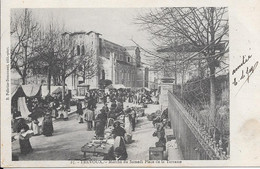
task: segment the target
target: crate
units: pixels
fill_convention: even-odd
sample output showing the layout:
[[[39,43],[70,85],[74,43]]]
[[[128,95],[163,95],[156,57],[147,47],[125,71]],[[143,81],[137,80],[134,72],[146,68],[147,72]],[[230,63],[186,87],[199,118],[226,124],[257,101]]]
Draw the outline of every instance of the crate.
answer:
[[[150,147],[149,150],[149,160],[163,160],[163,150],[164,152],[163,147]]]

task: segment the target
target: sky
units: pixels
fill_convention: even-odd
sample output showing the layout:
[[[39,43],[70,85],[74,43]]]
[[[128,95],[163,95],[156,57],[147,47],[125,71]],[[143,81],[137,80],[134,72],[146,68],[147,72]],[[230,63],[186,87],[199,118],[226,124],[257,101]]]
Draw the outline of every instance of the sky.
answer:
[[[71,32],[78,31],[95,31],[102,34],[103,38],[123,46],[131,46],[135,44],[130,40],[132,39],[142,47],[147,49],[151,49],[153,45],[149,42],[150,34],[146,31],[141,29],[140,25],[135,24],[135,19],[138,15],[141,9],[139,8],[77,8],[45,8],[41,9],[32,9],[33,15],[40,23],[44,25],[48,24],[52,17],[55,22],[64,24],[66,29]]]

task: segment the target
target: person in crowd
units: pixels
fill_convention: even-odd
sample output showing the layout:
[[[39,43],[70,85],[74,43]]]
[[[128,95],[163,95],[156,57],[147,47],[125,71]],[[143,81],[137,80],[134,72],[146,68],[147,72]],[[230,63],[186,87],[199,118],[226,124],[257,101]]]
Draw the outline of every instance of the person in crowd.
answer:
[[[31,134],[31,133],[26,134],[29,130],[29,126],[25,123],[21,123],[18,127],[19,137],[19,142],[21,154],[28,154],[32,152],[33,151],[29,138],[30,140]]]
[[[167,122],[168,118],[168,108],[167,108],[162,112],[161,117],[161,121],[166,120]]]
[[[107,114],[109,111],[109,109],[107,103],[103,106],[103,108]]]
[[[116,111],[115,110],[116,108],[111,106],[110,111],[108,113],[108,118],[113,118],[115,121],[116,117]]]
[[[121,147],[117,147],[116,149],[115,147],[114,156],[114,160],[126,160],[128,156],[127,151],[125,150]]]
[[[58,115],[56,114],[59,112],[56,113],[57,110],[56,110],[54,101],[51,101],[49,104],[49,108],[52,113],[51,113],[53,117],[57,118]]]
[[[97,107],[96,106],[99,101],[97,100],[99,99],[98,94],[94,93],[93,92],[92,98],[93,102],[92,100],[92,110],[94,111]]]
[[[126,159],[127,159],[128,155],[126,150],[126,146],[124,138],[121,136],[117,136],[114,141],[114,156],[111,156],[115,158],[115,160]]]
[[[53,107],[55,115],[54,117],[57,118],[58,116],[58,110],[57,110],[60,106],[60,104],[58,96],[55,96],[54,101],[53,99],[54,105],[54,107]]]
[[[104,110],[102,108],[97,114],[97,115],[95,119],[96,128],[95,129],[95,133],[97,137],[104,137],[104,133],[107,119],[107,116]]]
[[[39,120],[36,118],[38,117],[34,117],[32,118],[31,127],[35,136],[40,135],[40,133]]]
[[[112,101],[111,106],[112,109],[115,109],[117,106],[116,102],[114,101]]]
[[[103,106],[101,110],[101,112],[100,116],[102,121],[106,124],[107,122],[107,117],[108,119],[107,112],[108,114],[107,107]]]
[[[116,95],[112,90],[110,96],[110,101],[113,102],[117,101],[116,100]]]
[[[84,110],[84,118],[87,123],[87,130],[92,130],[93,126],[92,124],[94,119],[94,112],[91,110],[87,108]]]
[[[160,116],[156,116],[153,120],[153,122],[152,123],[155,128],[156,126],[156,124],[161,122],[162,121]]]
[[[131,103],[133,102],[133,94],[130,90],[128,93],[128,102]]]
[[[12,109],[13,119],[17,119],[16,118],[21,116],[21,112],[16,109],[18,108],[13,108],[12,106]]]
[[[156,136],[159,140],[155,144],[156,147],[163,147],[165,151],[166,147],[166,143],[165,134],[165,130],[164,128],[165,124],[163,123],[157,123],[156,126],[156,130],[153,134],[154,138]]]
[[[92,93],[89,99],[88,105],[88,109],[92,110],[93,112],[95,108],[96,110],[97,99],[98,98],[96,98],[94,93]]]
[[[79,123],[83,123],[83,111],[82,104],[78,99],[77,103],[77,107],[78,121]]]
[[[137,95],[137,104],[140,104],[141,103],[141,99],[142,95],[138,90]]]
[[[52,135],[54,131],[53,126],[52,117],[48,111],[45,116],[42,123],[42,134],[46,136],[52,136]]]
[[[14,123],[13,131],[16,132],[20,132],[18,130],[21,125],[26,124],[26,120],[23,118],[21,117],[23,116],[19,116],[15,118]],[[18,110],[18,114],[21,114],[20,110],[19,112]]]
[[[116,107],[115,110],[116,114],[118,114],[122,111],[123,111],[122,107],[120,102],[118,102]]]
[[[119,121],[115,121],[113,127],[114,125],[114,129],[112,130],[112,134],[113,138],[116,138],[117,136],[124,137],[126,132],[125,129],[120,126],[120,122]]]
[[[128,108],[123,112],[125,112],[125,116],[124,120],[125,124],[125,129],[126,133],[131,134],[132,134],[132,125],[131,120],[132,122],[131,110],[132,109]]]
[[[103,93],[103,100],[104,106],[107,102],[107,97],[106,93]]]
[[[126,160],[128,156],[127,151],[123,150],[125,149],[121,147],[116,147],[112,153],[106,156],[105,157],[103,160],[117,160],[115,161],[122,160]]]
[[[137,104],[137,93],[134,93],[133,98],[133,103],[136,104]]]
[[[130,116],[131,114],[131,119],[132,131],[135,131],[136,121],[136,111],[135,110],[131,110]]]
[[[63,120],[66,120],[64,121],[68,120],[68,110],[69,112],[68,106],[65,105],[67,104],[62,104],[62,106],[63,112],[62,110],[63,116]]]
[[[87,108],[91,110],[92,110],[93,100],[91,96],[91,93],[88,99],[88,103]]]
[[[66,110],[70,110],[70,101],[71,97],[69,93],[67,93],[64,98],[65,111]]]
[[[117,100],[119,103],[123,103],[123,97],[121,93],[119,94],[121,95],[119,95]]]

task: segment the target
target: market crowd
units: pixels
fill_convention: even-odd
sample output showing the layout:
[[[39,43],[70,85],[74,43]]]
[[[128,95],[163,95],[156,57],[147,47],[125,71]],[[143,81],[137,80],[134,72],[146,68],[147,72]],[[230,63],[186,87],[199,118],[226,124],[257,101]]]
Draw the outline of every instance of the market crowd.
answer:
[[[55,130],[53,126],[53,120],[57,119],[68,120],[71,109],[71,106],[76,106],[77,119],[79,123],[86,123],[86,130],[94,130],[97,138],[103,138],[105,135],[105,129],[112,127],[111,137],[116,138],[117,136],[122,137],[127,143],[131,136],[131,132],[135,130],[137,113],[137,108],[133,107],[123,106],[126,102],[145,107],[146,105],[151,103],[158,104],[159,95],[157,90],[147,90],[143,88],[139,90],[123,89],[111,89],[107,90],[99,89],[88,90],[84,99],[74,100],[68,92],[62,100],[61,93],[53,95],[48,95],[44,98],[40,97],[32,98],[27,98],[26,101],[28,108],[31,113],[26,117],[22,117],[20,111],[14,106],[12,106],[12,127],[13,133],[17,133],[20,146],[21,154],[27,154],[33,151],[33,149],[30,143],[30,139],[32,136],[43,135],[47,137],[52,136]],[[115,154],[119,154],[121,158],[128,158],[124,146],[115,149]],[[97,109],[97,104],[101,104],[100,103],[104,105],[101,109]],[[12,141],[17,139],[14,134],[12,137]]]

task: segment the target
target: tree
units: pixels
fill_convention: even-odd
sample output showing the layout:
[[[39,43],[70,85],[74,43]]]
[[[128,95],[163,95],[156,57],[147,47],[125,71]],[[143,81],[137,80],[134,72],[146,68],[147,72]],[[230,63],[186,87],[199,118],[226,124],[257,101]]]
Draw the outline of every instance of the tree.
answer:
[[[74,51],[79,49],[75,48],[75,43],[73,40],[67,39],[66,38],[63,33],[61,37],[57,53],[58,53],[58,62],[63,89],[62,92],[62,98],[64,98],[65,92],[65,82],[67,77],[74,73],[75,73],[81,76],[83,72],[84,82],[87,77],[89,79],[93,77],[98,74],[100,60],[99,58],[95,58],[95,53],[91,47],[85,46],[81,50],[81,52],[76,51]]]
[[[96,55],[94,51],[91,47],[86,46],[86,50],[85,48],[84,52],[81,52],[83,57],[83,60],[78,69],[77,74],[79,76],[83,77],[83,81],[85,84],[86,79],[90,79],[97,75],[99,72],[100,68],[102,65],[102,61],[100,57],[95,58],[95,54]]]
[[[46,29],[42,29],[39,38],[39,44],[37,50],[36,49],[37,55],[37,61],[35,65],[34,69],[39,70],[44,70],[44,72],[34,72],[37,74],[42,74],[47,75],[47,82],[48,94],[50,94],[51,88],[51,78],[54,77],[59,76],[60,73],[58,64],[57,62],[59,50],[60,31],[58,26],[54,24],[53,19],[48,25]]]
[[[196,60],[201,60],[201,62],[205,63],[210,73],[209,75],[210,81],[210,116],[213,126],[216,112],[216,102],[215,79],[215,75],[216,69],[219,65],[219,62],[224,53],[228,52],[228,46],[223,45],[224,43],[224,38],[228,36],[228,29],[227,8],[222,7],[218,8],[212,7],[207,8],[203,7],[201,8],[163,8],[152,10],[143,15],[140,15],[137,19],[139,24],[141,24],[147,30],[159,41],[163,42],[163,44],[169,46],[176,42],[178,42],[181,40],[185,42],[185,43],[179,45],[173,45],[178,52],[178,47],[182,47],[186,43],[188,46],[184,48],[188,48],[190,46],[196,49],[198,53],[203,55],[194,54],[186,58],[180,58],[179,64],[184,62]]]
[[[20,75],[22,80],[22,84],[26,84],[26,79],[29,73],[30,73],[31,67],[34,64],[35,60],[35,51],[38,47],[39,25],[33,18],[32,16],[32,12],[27,9],[25,9],[19,12],[12,13],[11,22],[11,69],[15,69],[19,75]]]

